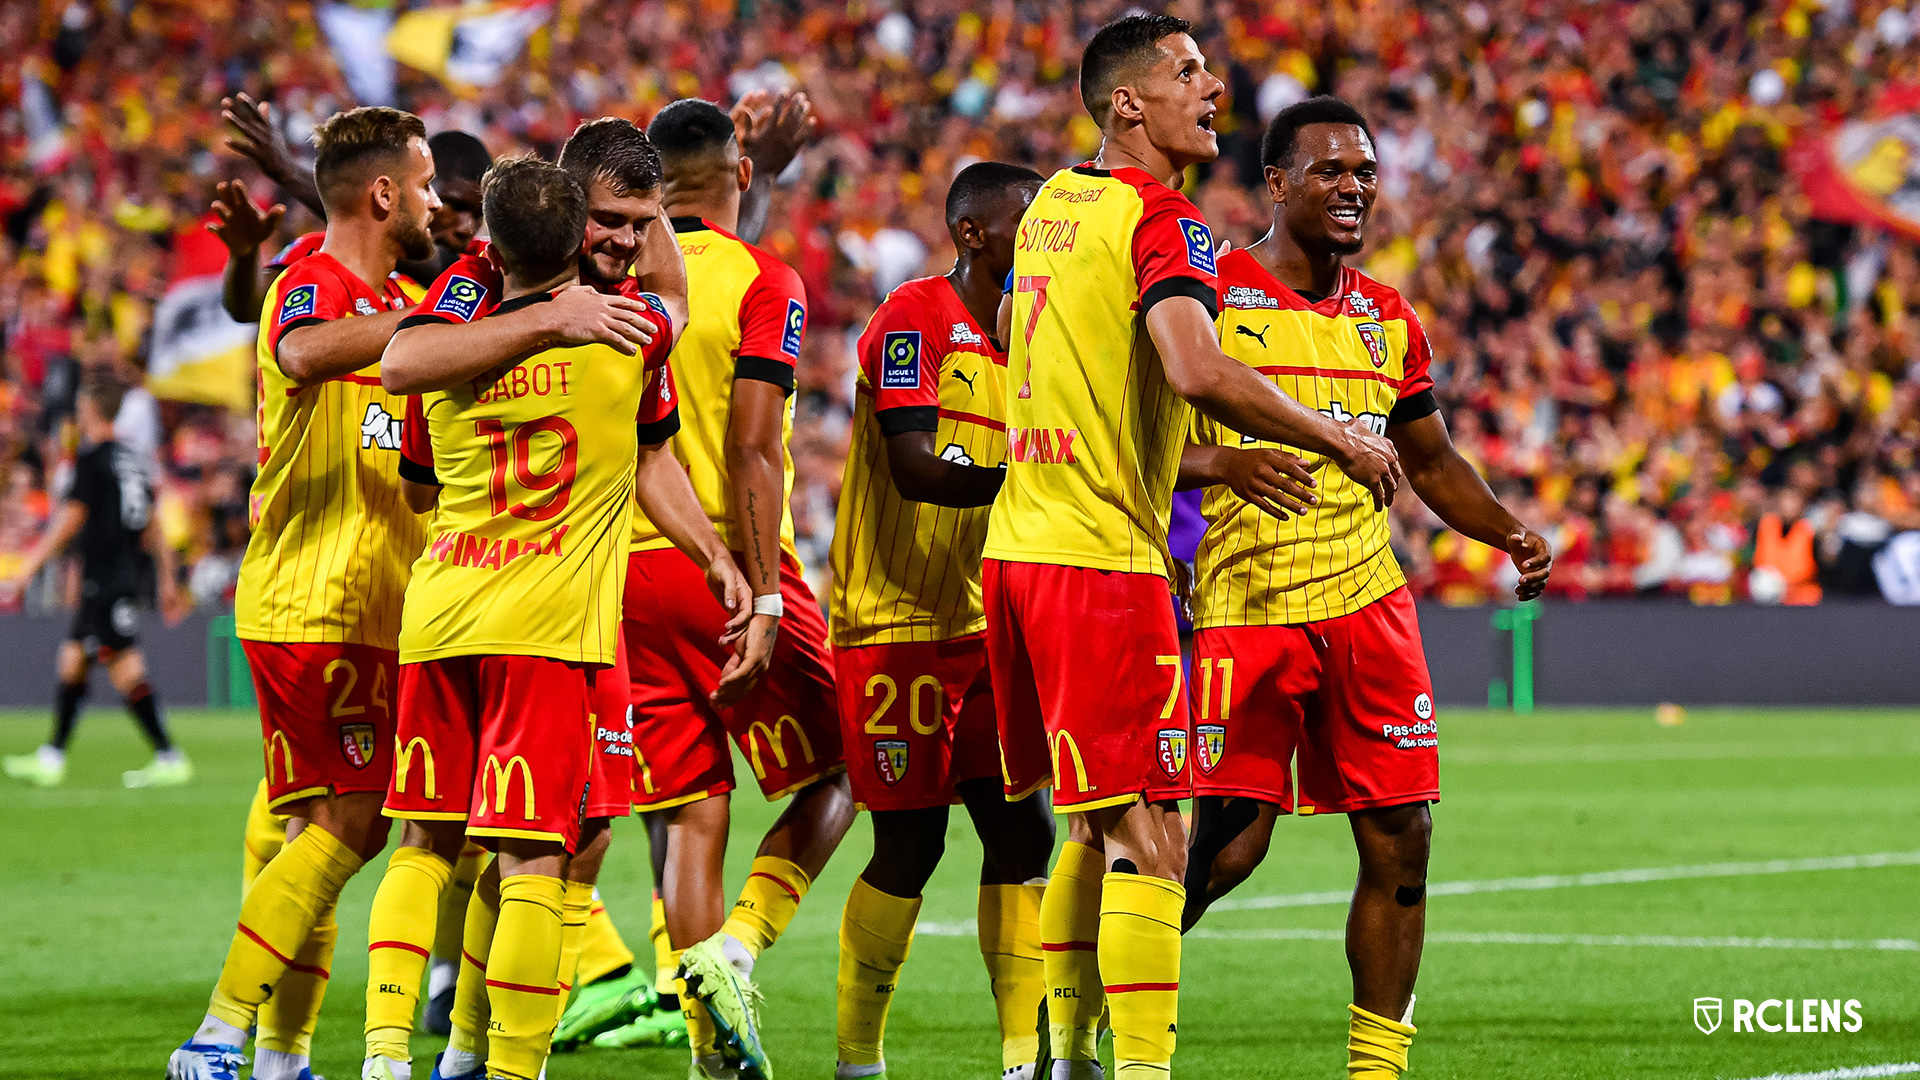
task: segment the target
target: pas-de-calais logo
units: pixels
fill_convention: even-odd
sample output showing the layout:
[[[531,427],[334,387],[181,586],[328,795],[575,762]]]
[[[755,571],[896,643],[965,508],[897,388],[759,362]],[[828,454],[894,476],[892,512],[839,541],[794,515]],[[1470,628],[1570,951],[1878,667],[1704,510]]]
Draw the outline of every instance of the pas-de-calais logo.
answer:
[[[1704,1034],[1712,1035],[1721,1026],[1723,1011],[1721,998],[1694,998],[1694,1021],[1698,1029]]]
[[[339,725],[342,755],[354,769],[363,769],[371,762],[374,751],[374,726],[369,723]]]
[[[1383,367],[1387,359],[1386,334],[1383,326],[1375,321],[1356,324],[1356,329],[1368,351],[1373,366],[1377,369]]]
[[[1186,761],[1188,734],[1184,729],[1162,728],[1157,733],[1159,763],[1168,777],[1177,779],[1184,769]]]
[[[1224,745],[1226,729],[1223,725],[1201,724],[1196,727],[1197,740],[1195,749],[1199,766],[1204,773],[1210,773],[1220,762],[1224,755]]]
[[[908,743],[900,740],[884,740],[875,743],[875,762],[878,775],[887,786],[894,786],[904,777],[908,768]]]
[[[917,331],[895,331],[884,334],[882,352],[883,366],[880,380],[882,389],[916,389],[920,387],[921,364],[921,334]]]

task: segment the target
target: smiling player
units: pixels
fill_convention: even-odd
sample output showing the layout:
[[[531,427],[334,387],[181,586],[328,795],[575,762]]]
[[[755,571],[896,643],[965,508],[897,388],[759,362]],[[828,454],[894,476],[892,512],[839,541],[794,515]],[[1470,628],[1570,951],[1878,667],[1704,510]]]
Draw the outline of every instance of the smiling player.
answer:
[[[1395,1080],[1405,1068],[1424,925],[1425,880],[1431,825],[1428,804],[1439,796],[1436,717],[1413,602],[1389,544],[1388,516],[1363,486],[1332,472],[1309,451],[1309,465],[1323,478],[1318,506],[1282,521],[1222,487],[1209,490],[1202,508],[1210,526],[1199,547],[1195,604],[1195,828],[1187,876],[1186,926],[1251,873],[1266,854],[1276,816],[1294,809],[1289,762],[1298,759],[1303,813],[1348,813],[1361,869],[1346,933],[1354,996],[1350,1009],[1349,1072],[1352,1080]],[[1273,230],[1258,244],[1220,259],[1222,348],[1290,395],[1339,421],[1353,417],[1393,440],[1415,493],[1453,529],[1511,554],[1522,575],[1515,596],[1526,601],[1543,591],[1552,558],[1548,543],[1506,511],[1452,445],[1435,402],[1428,341],[1411,307],[1397,292],[1342,264],[1360,249],[1376,191],[1376,162],[1367,122],[1346,102],[1324,96],[1293,105],[1275,116],[1262,144],[1266,181],[1273,205]],[[1241,435],[1231,423],[1203,417],[1196,424],[1194,457],[1246,455],[1271,438]]]

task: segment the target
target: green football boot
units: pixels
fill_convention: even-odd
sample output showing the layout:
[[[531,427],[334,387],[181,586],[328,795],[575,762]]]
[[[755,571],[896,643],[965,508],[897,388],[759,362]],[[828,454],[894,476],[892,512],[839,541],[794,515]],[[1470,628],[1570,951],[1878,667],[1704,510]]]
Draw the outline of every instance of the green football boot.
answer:
[[[553,1051],[570,1051],[591,1042],[599,1035],[625,1026],[652,1013],[658,1000],[650,976],[631,969],[628,974],[616,979],[605,979],[577,988],[556,1028],[552,1044]]]
[[[764,997],[752,981],[740,973],[725,956],[719,940],[719,934],[686,950],[682,956],[679,975],[686,983],[687,992],[705,1005],[717,1029],[716,1048],[723,1058],[737,1069],[742,1080],[772,1080],[772,1069],[760,1039],[758,1008]]]
[[[676,1011],[656,1010],[623,1026],[603,1032],[592,1039],[592,1046],[602,1048],[688,1048],[690,1041],[683,1016]]]

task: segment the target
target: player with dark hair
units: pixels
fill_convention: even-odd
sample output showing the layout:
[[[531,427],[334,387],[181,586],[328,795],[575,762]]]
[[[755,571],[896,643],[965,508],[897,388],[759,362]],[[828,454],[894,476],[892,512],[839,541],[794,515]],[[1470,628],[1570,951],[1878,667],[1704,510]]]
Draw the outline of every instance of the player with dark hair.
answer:
[[[664,915],[688,993],[681,996],[698,1071],[760,1077],[766,1068],[749,974],[756,957],[776,940],[854,817],[842,760],[825,620],[800,574],[787,502],[793,476],[786,449],[791,423],[789,406],[807,310],[798,274],[732,232],[756,167],[741,151],[733,119],[712,103],[685,99],[665,106],[648,127],[664,166],[663,204],[687,261],[690,321],[674,355],[675,375],[690,406],[674,446],[707,515],[744,569],[754,598],[747,632],[728,643],[725,610],[713,601],[696,566],[638,514],[625,611],[633,694],[638,811],[663,813],[667,831]],[[731,917],[726,910],[722,875],[735,742],[747,757],[767,798],[792,797],[763,843]]]
[[[958,258],[949,274],[903,282],[876,310],[860,340],[856,408],[833,541],[831,609],[842,740],[850,748],[849,777],[856,804],[871,812],[875,847],[842,912],[838,990],[838,1080],[884,1075],[885,1020],[913,935],[923,891],[943,854],[950,803],[963,801],[983,845],[977,928],[999,1019],[1004,1078],[1032,1080],[1038,1048],[1035,1019],[1044,998],[1037,911],[1055,834],[1045,796],[1034,792],[1010,802],[1002,792],[992,688],[987,674],[979,563],[990,506],[1004,478],[1004,348],[992,336],[1020,219],[1044,178],[1019,166],[984,161],[963,169],[949,186],[945,215]]]
[[[469,908],[465,950],[484,970],[484,1008],[455,1006],[455,1034],[468,1036],[443,1056],[440,1074],[536,1080],[543,1069],[592,887],[568,881],[568,864],[584,843],[582,819],[598,818],[591,781],[608,726],[625,721],[604,714],[601,673],[618,674],[620,588],[641,443],[658,426],[664,359],[673,337],[667,297],[642,295],[659,329],[648,353],[637,362],[606,344],[537,349],[488,368],[422,380],[416,371],[402,376],[419,395],[405,453],[406,496],[413,506],[434,505],[433,541],[416,564],[402,623],[396,765],[386,804],[389,815],[408,819],[414,859],[391,864],[375,907],[429,878],[418,862],[444,874],[468,835],[487,838],[498,854],[475,896],[495,899],[484,914]],[[496,164],[483,182],[483,212],[503,278],[495,313],[544,304],[577,279],[589,213],[587,193],[568,171],[529,155]],[[369,1057],[362,1077],[405,1078],[409,1064],[381,1053]],[[432,914],[438,886],[427,883],[404,915]],[[419,980],[418,962],[399,979]],[[460,1020],[480,1013],[479,1031]]]
[[[1305,513],[1281,522],[1226,489],[1209,489],[1202,509],[1209,525],[1197,558],[1194,658],[1199,715],[1193,744],[1195,816],[1183,925],[1191,927],[1211,903],[1245,880],[1267,853],[1276,817],[1295,808],[1290,762],[1298,761],[1301,812],[1348,814],[1361,865],[1346,931],[1352,977],[1348,1071],[1353,1080],[1396,1080],[1406,1067],[1423,934],[1431,802],[1439,799],[1436,715],[1414,605],[1390,545],[1387,516],[1361,485],[1324,470],[1310,451],[1309,466],[1324,476],[1319,502]],[[1219,260],[1223,302],[1218,324],[1222,348],[1291,396],[1341,421],[1352,417],[1393,440],[1415,494],[1455,531],[1509,553],[1521,574],[1515,597],[1530,600],[1544,589],[1553,556],[1547,541],[1509,513],[1452,444],[1434,398],[1430,346],[1411,305],[1396,291],[1343,264],[1360,250],[1375,198],[1377,168],[1369,128],[1359,112],[1339,98],[1317,97],[1281,110],[1266,132],[1262,153],[1274,224],[1262,242]],[[1195,425],[1196,454],[1212,454],[1217,463],[1273,451],[1226,420],[1203,417]]]
[[[155,753],[151,765],[122,775],[128,788],[170,786],[190,781],[193,769],[185,754],[171,740],[136,637],[140,565],[144,554],[155,560],[159,607],[169,622],[181,615],[172,550],[163,540],[155,513],[152,479],[137,456],[114,440],[113,422],[126,389],[106,375],[90,374],[82,383],[75,409],[82,447],[57,516],[0,589],[17,595],[49,560],[71,547],[79,562],[82,597],[73,625],[58,654],[54,728],[49,741],[33,753],[5,759],[6,775],[42,786],[59,785],[66,774],[66,751],[77,723],[93,664],[101,664]]]
[[[536,310],[574,303],[609,314],[614,348],[642,348],[650,378],[638,421],[637,499],[702,570],[739,630],[750,602],[744,582],[665,443],[679,427],[678,397],[664,359],[686,317],[686,284],[679,253],[660,211],[660,162],[644,134],[626,120],[608,118],[581,125],[563,148],[559,167],[586,193],[583,238],[566,255],[589,288],[562,289],[550,300],[494,315],[506,283],[492,250],[463,257],[435,283],[416,316],[405,321],[389,348],[383,375],[395,389],[415,394],[464,383],[538,349],[560,323],[542,323]],[[431,936],[427,905],[435,890],[444,887],[459,831],[424,817],[409,821],[374,906],[370,926],[371,964],[379,978],[369,979],[367,1072],[383,1068],[397,1078],[405,1071],[423,939]],[[597,753],[580,842],[565,871],[568,941],[561,982],[574,983],[572,964],[591,941],[595,921],[614,937],[607,951],[625,954],[588,975],[612,984],[613,999],[583,1029],[615,1027],[639,1015],[636,1005],[650,1002],[648,973],[631,971],[631,957],[603,912],[593,917],[593,888],[610,839],[609,818],[628,814],[633,788],[625,661],[596,674]],[[487,1003],[482,968],[465,963],[451,1014],[453,1034],[439,1075],[464,1076],[481,1069],[486,1057]],[[497,873],[483,877],[468,908],[466,956],[483,961],[497,903]],[[489,226],[512,234],[517,247],[537,259],[545,245],[541,215],[511,215]],[[425,445],[407,450],[409,495],[431,504],[431,451]],[[592,323],[577,342],[599,341]],[[575,1043],[598,1032],[571,1035]]]
[[[1175,1043],[1186,839],[1176,800],[1188,795],[1188,717],[1180,646],[1167,591],[1173,561],[1166,548],[1172,494],[1194,408],[1258,436],[1312,449],[1361,481],[1383,506],[1399,482],[1396,454],[1384,437],[1307,409],[1222,352],[1214,332],[1216,250],[1201,213],[1174,189],[1186,167],[1218,156],[1212,123],[1223,84],[1211,75],[1183,19],[1145,15],[1125,17],[1097,31],[1082,56],[1081,96],[1105,136],[1098,159],[1049,178],[1021,223],[1015,250],[1007,398],[1008,476],[990,514],[983,572],[989,658],[1009,794],[1053,778],[1055,811],[1070,814],[1070,838],[1046,887],[1040,914],[1049,997],[1053,1080],[1099,1076],[1095,1040],[1103,1004],[1111,1014],[1117,1072],[1129,1080],[1167,1075]],[[1284,470],[1288,509],[1310,502],[1312,478],[1295,462]]]
[[[414,558],[425,544],[425,521],[401,502],[398,467],[404,402],[380,387],[379,355],[410,303],[392,275],[397,260],[431,255],[428,220],[438,204],[423,124],[410,114],[387,108],[360,108],[332,117],[316,130],[316,184],[330,214],[321,250],[293,265],[270,287],[258,350],[260,466],[251,493],[253,528],[236,589],[236,631],[252,668],[261,714],[270,810],[291,815],[290,839],[246,891],[239,923],[203,1024],[168,1061],[171,1080],[227,1080],[245,1060],[239,1052],[257,1018],[260,1080],[293,1080],[304,1070],[335,937],[334,904],[347,879],[386,844],[388,827],[379,810],[390,768],[400,604]]]

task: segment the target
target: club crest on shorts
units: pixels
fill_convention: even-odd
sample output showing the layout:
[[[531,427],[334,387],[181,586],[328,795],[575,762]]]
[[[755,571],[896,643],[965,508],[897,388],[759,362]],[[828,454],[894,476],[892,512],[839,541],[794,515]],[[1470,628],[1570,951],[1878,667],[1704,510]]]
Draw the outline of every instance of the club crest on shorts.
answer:
[[[1380,323],[1370,321],[1356,324],[1356,329],[1368,352],[1373,365],[1377,369],[1382,368],[1387,360],[1386,333],[1384,328]]]
[[[1185,769],[1187,754],[1188,733],[1184,729],[1162,728],[1157,733],[1158,746],[1157,755],[1160,766],[1169,778],[1178,779]]]
[[[364,769],[373,759],[375,749],[374,728],[372,724],[342,724],[339,729],[341,749],[344,759],[356,769]]]
[[[1199,767],[1204,773],[1210,773],[1223,759],[1226,729],[1223,725],[1201,724],[1196,727],[1196,743],[1195,750]]]
[[[908,767],[908,743],[900,740],[883,740],[875,743],[875,767],[880,779],[889,787],[896,785],[906,774]]]

